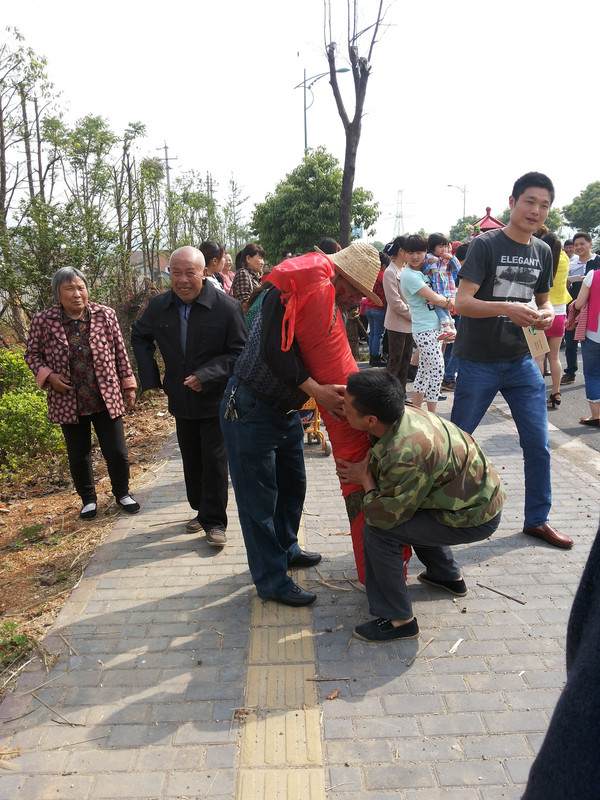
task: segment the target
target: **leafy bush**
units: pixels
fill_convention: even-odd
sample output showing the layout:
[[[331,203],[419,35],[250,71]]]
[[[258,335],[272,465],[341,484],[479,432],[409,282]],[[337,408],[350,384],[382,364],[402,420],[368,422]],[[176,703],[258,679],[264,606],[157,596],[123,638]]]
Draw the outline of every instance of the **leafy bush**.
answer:
[[[17,391],[40,392],[34,377],[24,360],[22,353],[7,349],[2,349],[0,352],[0,395],[9,391]]]
[[[62,465],[65,461],[65,446],[60,427],[49,422],[47,418],[47,406],[44,394],[40,392],[9,391],[0,396],[0,476],[10,477],[19,472],[47,470],[57,459]]]

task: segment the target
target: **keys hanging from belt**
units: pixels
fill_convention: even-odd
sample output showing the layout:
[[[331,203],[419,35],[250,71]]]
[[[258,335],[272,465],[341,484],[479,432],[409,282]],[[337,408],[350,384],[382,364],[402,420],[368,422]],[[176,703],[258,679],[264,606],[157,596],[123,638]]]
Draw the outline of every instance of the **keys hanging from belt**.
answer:
[[[237,411],[235,405],[235,394],[237,390],[237,385],[232,390],[228,401],[225,408],[224,418],[230,420],[234,420],[238,419]]]

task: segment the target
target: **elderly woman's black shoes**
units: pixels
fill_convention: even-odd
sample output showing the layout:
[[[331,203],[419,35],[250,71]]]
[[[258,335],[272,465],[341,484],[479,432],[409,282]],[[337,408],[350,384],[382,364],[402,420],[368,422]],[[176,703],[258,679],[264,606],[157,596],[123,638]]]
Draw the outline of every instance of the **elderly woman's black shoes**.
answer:
[[[125,496],[117,500],[117,502],[126,513],[133,514],[140,512],[140,505],[129,495],[125,495]]]
[[[95,518],[97,514],[97,508],[96,503],[89,503],[84,505],[80,513],[80,519],[85,520],[91,520]]]

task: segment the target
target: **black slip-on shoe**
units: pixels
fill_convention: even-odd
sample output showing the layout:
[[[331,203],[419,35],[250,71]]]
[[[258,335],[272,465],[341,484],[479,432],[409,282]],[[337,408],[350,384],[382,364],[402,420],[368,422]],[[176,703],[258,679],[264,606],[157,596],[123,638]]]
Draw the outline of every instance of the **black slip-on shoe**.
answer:
[[[424,572],[418,575],[418,579],[422,582],[445,590],[456,596],[462,597],[466,595],[468,590],[463,579],[452,581],[437,580],[429,577],[426,572]]]
[[[140,510],[140,505],[129,494],[116,501],[117,503],[126,513],[131,514],[137,514]]]
[[[420,633],[416,618],[405,624],[395,628],[389,618],[379,618],[357,626],[354,630],[353,635],[357,638],[367,641],[375,642],[394,641],[404,639],[409,639],[418,637]]]
[[[90,520],[94,519],[97,515],[97,505],[94,503],[91,503],[84,505],[79,515],[80,519],[85,520]]]

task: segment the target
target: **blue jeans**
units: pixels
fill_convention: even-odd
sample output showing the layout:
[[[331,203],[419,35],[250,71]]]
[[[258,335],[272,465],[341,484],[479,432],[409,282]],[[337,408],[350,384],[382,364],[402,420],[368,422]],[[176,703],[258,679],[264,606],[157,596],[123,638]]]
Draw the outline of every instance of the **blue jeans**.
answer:
[[[550,450],[547,419],[546,388],[539,369],[532,356],[528,355],[516,361],[488,364],[458,358],[458,374],[451,419],[456,425],[470,434],[475,430],[499,390],[508,404],[519,434],[519,440],[523,452],[525,483],[525,503],[524,524],[530,528],[547,523],[551,505]]]
[[[261,400],[233,378],[228,383],[221,406],[220,420],[228,455],[230,474],[234,490],[251,574],[259,596],[267,598],[276,598],[293,588],[295,582],[287,575],[288,563],[301,553],[297,538],[306,488],[303,443],[303,429],[298,412],[284,414]],[[234,389],[234,401],[237,418],[232,420],[225,417],[225,409]]]
[[[385,313],[384,309],[366,308],[366,315],[369,326],[369,352],[372,357],[377,357],[381,355],[381,345],[384,332],[384,323]]]
[[[588,402],[600,402],[600,344],[586,337],[582,342],[582,354],[586,396]]]

